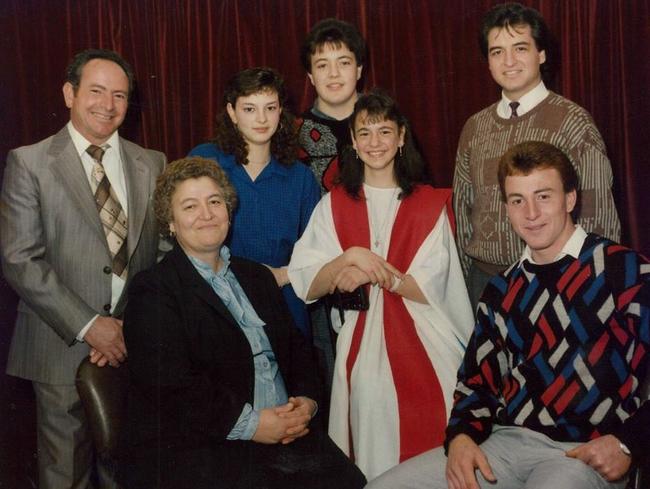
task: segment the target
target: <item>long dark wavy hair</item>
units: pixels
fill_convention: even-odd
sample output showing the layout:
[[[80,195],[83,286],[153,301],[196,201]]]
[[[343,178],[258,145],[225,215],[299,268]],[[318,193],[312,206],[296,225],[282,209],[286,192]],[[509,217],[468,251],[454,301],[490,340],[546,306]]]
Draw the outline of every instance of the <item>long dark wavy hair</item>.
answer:
[[[360,114],[371,121],[384,121],[389,120],[396,123],[400,132],[404,129],[404,142],[401,152],[396,153],[393,168],[395,179],[401,190],[399,198],[403,199],[412,193],[414,186],[428,181],[428,172],[424,161],[415,146],[408,121],[400,111],[396,103],[390,96],[380,89],[374,89],[368,93],[360,96],[355,104],[353,113],[349,119],[353,140],[355,125]],[[341,158],[341,168],[338,181],[351,197],[358,199],[364,179],[364,164],[357,156],[355,150],[350,146],[344,149]]]
[[[271,154],[282,164],[289,166],[295,161],[297,153],[297,139],[293,115],[286,109],[287,94],[283,79],[275,70],[264,67],[248,68],[239,72],[228,81],[223,98],[223,109],[217,117],[215,135],[211,142],[218,146],[223,152],[234,155],[236,162],[245,166],[248,162],[248,146],[241,134],[228,115],[226,108],[229,102],[234,109],[238,98],[261,92],[277,93],[282,111],[278,127],[271,140]]]

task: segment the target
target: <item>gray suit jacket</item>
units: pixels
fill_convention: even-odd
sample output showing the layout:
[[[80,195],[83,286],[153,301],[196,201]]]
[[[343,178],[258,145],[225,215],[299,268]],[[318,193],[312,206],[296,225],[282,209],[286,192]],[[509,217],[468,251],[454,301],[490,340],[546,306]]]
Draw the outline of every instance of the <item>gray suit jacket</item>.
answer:
[[[77,335],[95,314],[108,314],[104,307],[111,304],[111,257],[89,183],[66,126],[56,134],[34,145],[19,148],[9,152],[0,197],[0,242],[3,275],[20,297],[16,325],[9,353],[7,373],[35,381],[52,384],[73,384],[76,370],[81,360],[88,355],[89,345],[75,341]],[[123,294],[111,315],[119,317],[123,311],[129,279],[139,271],[151,267],[156,261],[158,234],[151,203],[156,178],[165,165],[165,156],[120,138],[128,201],[128,278]]]

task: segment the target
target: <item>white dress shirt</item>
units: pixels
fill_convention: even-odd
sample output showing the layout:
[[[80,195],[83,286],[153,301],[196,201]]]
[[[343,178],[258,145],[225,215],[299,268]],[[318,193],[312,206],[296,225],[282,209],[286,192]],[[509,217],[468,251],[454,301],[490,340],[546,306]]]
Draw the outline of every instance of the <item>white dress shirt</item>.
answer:
[[[563,258],[564,256],[569,255],[577,259],[579,256],[587,235],[586,231],[580,225],[576,225],[575,230],[571,236],[567,241],[561,250],[552,262],[555,262]],[[537,264],[532,257],[530,248],[527,244],[519,261],[520,266],[524,260],[528,260],[532,264]]]
[[[520,98],[521,99],[515,101],[520,104],[517,108],[517,113],[519,117],[531,110],[546,98],[550,93],[541,80],[538,85]],[[497,115],[502,118],[509,119],[511,115],[512,110],[509,104],[515,100],[509,100],[502,91],[502,97],[497,106]]]
[[[128,204],[126,190],[126,182],[123,167],[119,137],[116,130],[106,142],[101,146],[105,151],[102,161],[104,170],[117,197],[128,219]],[[93,189],[92,180],[92,170],[94,163],[92,158],[86,151],[91,144],[84,136],[79,133],[70,121],[67,125],[72,141],[79,156],[86,174],[90,188]],[[125,280],[115,274],[112,274],[111,291],[111,310],[115,307],[121,295],[125,285]],[[99,314],[96,314],[82,329],[77,336],[77,340],[82,341],[86,333]]]

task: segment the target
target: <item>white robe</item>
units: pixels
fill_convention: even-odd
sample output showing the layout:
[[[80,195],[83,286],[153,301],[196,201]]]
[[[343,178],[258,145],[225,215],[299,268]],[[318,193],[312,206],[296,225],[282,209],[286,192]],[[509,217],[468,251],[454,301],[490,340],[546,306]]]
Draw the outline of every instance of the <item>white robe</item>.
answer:
[[[355,461],[370,481],[399,462],[399,426],[397,398],[384,338],[383,321],[383,295],[379,287],[371,286],[369,297],[369,308],[359,352],[351,377],[350,397],[346,377],[346,361],[358,315],[358,311],[346,311],[344,322],[339,332],[330,414],[329,435],[346,454],[351,455],[349,427],[352,431]],[[451,409],[457,371],[474,324],[473,316],[447,214],[443,210],[430,234],[426,238],[414,257],[408,270],[402,270],[414,278],[429,304],[422,304],[403,298],[408,312],[413,319],[417,333],[429,356],[443,392],[447,419]],[[334,225],[331,204],[331,197],[328,193],[318,204],[303,235],[295,245],[288,272],[296,294],[304,300],[314,278],[322,266],[343,253]],[[378,189],[363,185],[367,199],[372,243],[378,233],[383,244],[373,251],[385,258],[398,205],[397,194],[390,189]],[[334,311],[333,320],[337,322],[338,312]]]

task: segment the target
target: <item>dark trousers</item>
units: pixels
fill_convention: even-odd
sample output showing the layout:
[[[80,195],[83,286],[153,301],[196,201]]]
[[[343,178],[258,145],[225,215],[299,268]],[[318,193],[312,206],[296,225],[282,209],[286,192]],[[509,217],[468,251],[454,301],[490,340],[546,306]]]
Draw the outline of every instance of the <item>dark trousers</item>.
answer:
[[[164,446],[156,450],[144,449],[133,453],[125,462],[123,468],[126,489],[281,489],[300,488],[321,489],[362,489],[367,481],[361,472],[321,429],[315,426],[309,434],[287,445],[266,445],[248,441],[228,441],[215,446],[181,450],[166,450]]]
[[[315,348],[318,372],[318,376],[321,383],[322,390],[321,401],[319,404],[319,417],[323,427],[327,430],[328,424],[330,399],[334,368],[336,335],[331,326],[331,322],[329,318],[329,308],[324,305],[323,301],[319,301],[309,306],[309,310],[313,335],[313,344]]]

